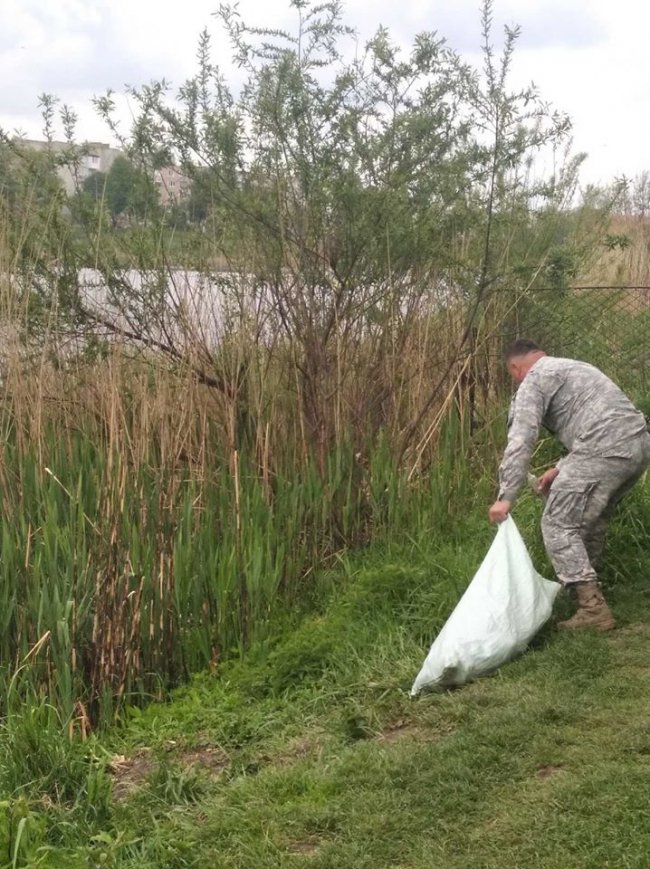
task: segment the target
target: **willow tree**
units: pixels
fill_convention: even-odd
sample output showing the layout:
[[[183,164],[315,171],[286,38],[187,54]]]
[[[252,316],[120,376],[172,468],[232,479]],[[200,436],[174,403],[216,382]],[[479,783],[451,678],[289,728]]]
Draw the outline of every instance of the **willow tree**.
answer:
[[[102,273],[107,292],[101,312],[77,289],[76,310],[85,327],[106,329],[192,366],[200,378],[237,404],[235,442],[259,425],[264,401],[252,409],[250,391],[275,357],[285,391],[298,390],[296,425],[323,467],[332,440],[345,435],[356,443],[390,429],[400,456],[416,441],[434,403],[458,376],[459,361],[472,354],[491,298],[506,287],[525,287],[545,264],[551,242],[531,245],[543,211],[557,213],[575,181],[575,161],[551,178],[535,179],[535,155],[567,142],[569,119],[549,109],[534,88],[511,90],[508,79],[519,30],[506,28],[503,48],[497,57],[492,40],[492,1],[486,0],[482,9],[483,69],[472,69],[435,32],[417,34],[409,51],[402,51],[382,27],[356,55],[339,3],[290,0],[296,23],[291,31],[261,29],[244,22],[236,7],[222,6],[215,16],[231,42],[230,72],[216,65],[207,29],[200,37],[196,73],[175,92],[164,80],[129,90],[137,115],[128,136],[120,133],[112,93],[95,101],[98,110],[132,159],[145,168],[172,163],[201,189],[203,220],[186,231],[181,248],[170,246],[171,230],[164,215],[144,216],[136,232],[110,239],[95,212],[76,213],[86,243],[73,246],[68,258],[80,266],[92,262]],[[191,300],[195,316],[189,316],[187,292],[179,289],[176,268],[186,263],[197,269],[213,309],[206,313],[206,300]],[[416,335],[430,347],[404,372]],[[135,283],[120,267],[126,262],[142,273]],[[246,331],[251,353],[234,339]],[[440,337],[430,341],[431,318]],[[414,395],[409,383],[425,384]]]

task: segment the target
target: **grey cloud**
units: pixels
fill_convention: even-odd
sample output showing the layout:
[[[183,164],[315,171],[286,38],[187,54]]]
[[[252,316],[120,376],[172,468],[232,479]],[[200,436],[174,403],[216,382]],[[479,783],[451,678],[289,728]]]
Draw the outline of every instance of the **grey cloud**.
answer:
[[[521,25],[522,32],[519,44],[522,48],[583,47],[598,44],[606,38],[606,29],[595,13],[581,0],[540,0],[536,3],[530,0],[525,5],[518,0],[495,3],[493,22],[495,44],[500,44],[504,25]],[[353,23],[364,34],[376,29],[369,24],[373,18],[386,26],[394,37],[401,42],[410,43],[414,34],[426,30],[436,31],[440,37],[444,37],[450,47],[464,54],[472,54],[480,50],[481,41],[480,0],[429,1],[425,6],[417,0],[401,4],[391,2],[374,11],[371,17],[366,10],[359,9],[352,11]]]
[[[64,92],[102,92],[109,88],[120,92],[126,84],[137,85],[148,82],[153,78],[162,77],[166,71],[153,69],[151,65],[141,62],[139,58],[131,56],[119,50],[112,50],[109,46],[96,44],[91,58],[73,58],[63,67],[56,69],[49,67],[40,70],[39,81],[47,85],[48,90]]]
[[[585,3],[562,3],[555,1],[542,4],[542,8],[530,9],[521,19],[522,31],[521,46],[531,48],[582,48],[598,45],[606,39],[607,33],[603,24],[587,7]]]
[[[5,89],[0,99],[0,112],[22,114],[36,107],[39,95],[45,92],[54,94],[65,102],[83,98],[88,102],[94,93],[102,93],[109,88],[120,92],[126,83],[137,85],[150,80],[152,76],[152,70],[140,63],[138,59],[117,54],[108,56],[96,54],[89,62],[84,58],[71,58],[64,64],[35,63],[26,61],[22,70],[17,69],[13,87]]]
[[[178,56],[148,51],[145,59],[124,46],[112,16],[108,0],[95,0],[89,20],[71,20],[65,24],[65,35],[74,34],[82,38],[85,49],[57,62],[45,52],[42,57],[35,56],[28,43],[24,51],[15,44],[21,37],[16,27],[9,27],[7,38],[0,36],[0,69],[13,86],[4,88],[0,100],[0,114],[37,115],[37,97],[44,91],[55,93],[80,111],[90,109],[90,98],[110,88],[120,93],[125,84],[137,85],[165,76],[177,88],[186,74],[183,61],[193,50],[193,45],[179,44]],[[371,7],[368,0],[350,0],[343,14],[346,22],[358,29],[362,42],[370,37],[381,22],[387,26],[395,40],[408,45],[417,31],[436,30],[457,52],[474,55],[481,47],[479,0],[391,0],[383,5]],[[522,24],[521,48],[582,47],[597,44],[605,38],[604,28],[583,0],[526,0],[495,0],[494,35],[498,46],[504,22]],[[52,27],[52,42],[63,35],[42,0],[23,0],[35,20]],[[285,5],[278,10],[277,26],[293,26],[293,17]],[[16,58],[15,64],[2,63],[3,47]],[[251,9],[243,16],[253,25],[257,17]],[[142,41],[149,47],[154,34],[142,34]],[[236,80],[240,73],[229,69],[228,76]],[[205,22],[212,30],[217,28],[213,18]]]
[[[30,45],[28,25],[19,33],[19,27],[7,27],[8,33],[4,38],[0,32],[0,66],[4,52],[11,51],[16,59],[14,82],[23,93],[22,79],[27,86],[37,85],[37,92],[101,92],[107,89],[120,90],[127,84],[138,85],[157,77],[177,78],[181,68],[173,56],[152,60],[151,53],[143,58],[124,44],[111,10],[110,0],[89,0],[90,15],[86,18],[70,15],[64,21],[42,0],[23,0],[23,8],[34,22],[51,33],[53,51],[39,54],[36,48]],[[57,40],[77,38],[79,49],[66,58],[56,58]],[[149,47],[156,35],[142,33],[142,44]],[[180,46],[182,54],[192,50],[192,46]],[[19,46],[24,39],[24,50]]]
[[[20,48],[15,39],[0,41],[0,70],[6,80],[11,78],[12,86],[4,88],[0,96],[0,113],[6,115],[37,116],[38,96],[44,92],[55,94],[64,102],[74,103],[77,109],[89,108],[92,95],[104,93],[108,88],[120,93],[127,84],[137,86],[158,78],[178,79],[179,67],[172,57],[153,61],[149,58],[142,58],[125,47],[108,14],[92,23],[69,22],[64,31],[52,29],[52,48],[57,49],[57,40],[73,35],[81,38],[68,56],[60,56],[61,52],[56,50],[37,53],[29,44],[28,34],[25,34],[25,48]],[[39,16],[39,21],[43,23],[44,16]]]

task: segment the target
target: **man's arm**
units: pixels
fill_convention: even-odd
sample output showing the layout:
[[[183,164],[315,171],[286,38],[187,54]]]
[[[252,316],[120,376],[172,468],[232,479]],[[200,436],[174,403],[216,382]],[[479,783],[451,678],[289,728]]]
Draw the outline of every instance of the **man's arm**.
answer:
[[[517,394],[512,422],[508,434],[508,442],[499,471],[500,488],[498,502],[513,503],[525,482],[530,461],[548,405],[549,399],[532,373],[521,385]]]

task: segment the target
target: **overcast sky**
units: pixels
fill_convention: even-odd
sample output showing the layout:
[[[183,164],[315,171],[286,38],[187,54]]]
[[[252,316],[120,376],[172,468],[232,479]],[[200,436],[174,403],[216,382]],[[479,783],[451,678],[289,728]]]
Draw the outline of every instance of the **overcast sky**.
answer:
[[[92,111],[91,98],[109,88],[120,91],[125,84],[138,85],[163,76],[178,85],[194,72],[197,36],[206,25],[215,35],[219,64],[228,67],[213,13],[220,0],[0,0],[0,126],[9,131],[18,130],[39,137],[42,126],[36,99],[41,92],[53,93],[74,107],[80,117],[79,132],[82,138],[107,141],[108,133]],[[572,116],[575,149],[590,154],[582,173],[583,182],[604,182],[623,174],[633,176],[650,167],[650,59],[650,2],[640,0],[494,0],[495,25],[520,23],[523,29],[513,70],[513,84],[537,83],[543,97]],[[349,0],[344,6],[346,19],[363,42],[383,23],[397,41],[408,45],[415,32],[434,29],[468,59],[477,61],[480,38],[479,0]],[[249,23],[289,27],[293,17],[287,0],[240,0],[239,9]]]

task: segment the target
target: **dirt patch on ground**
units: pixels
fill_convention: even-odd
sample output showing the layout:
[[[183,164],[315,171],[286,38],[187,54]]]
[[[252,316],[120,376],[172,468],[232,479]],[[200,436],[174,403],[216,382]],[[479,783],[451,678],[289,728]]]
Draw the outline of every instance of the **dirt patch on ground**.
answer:
[[[385,744],[390,744],[398,742],[402,740],[421,741],[430,741],[436,738],[435,733],[426,729],[422,726],[409,721],[399,720],[389,725],[375,737],[378,743]]]
[[[291,842],[286,844],[285,847],[290,854],[308,857],[311,856],[315,856],[321,845],[321,840],[316,837],[309,837],[307,838]]]
[[[113,783],[112,790],[113,799],[117,802],[127,799],[142,786],[160,764],[150,749],[142,749],[129,757],[121,755],[113,757],[108,768]],[[188,768],[200,769],[211,775],[219,775],[229,764],[229,758],[220,748],[213,746],[180,747],[173,743],[167,747],[167,754],[174,761]]]
[[[118,802],[125,800],[136,791],[154,770],[156,765],[154,758],[149,750],[145,749],[130,757],[121,755],[113,757],[108,768],[113,782],[112,791],[113,799]]]
[[[545,780],[555,776],[563,772],[562,767],[558,766],[551,765],[547,765],[537,770],[536,777],[541,780]]]
[[[288,766],[298,761],[311,757],[318,757],[323,749],[319,739],[313,736],[308,736],[298,737],[289,741],[278,754],[266,756],[264,759],[278,766],[283,767]]]
[[[185,749],[173,755],[175,760],[187,767],[195,767],[206,771],[213,775],[221,772],[229,765],[230,759],[222,750],[214,746],[201,746]]]

